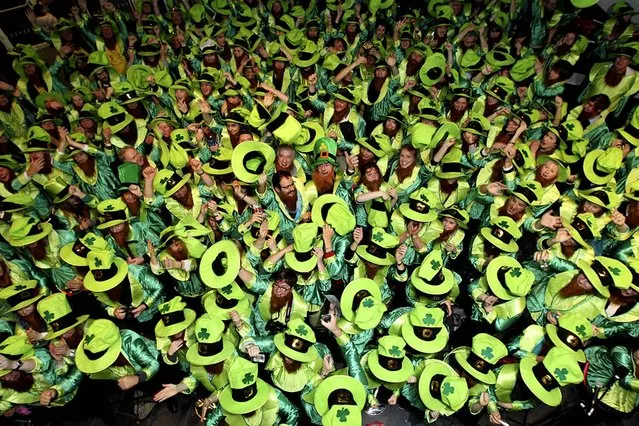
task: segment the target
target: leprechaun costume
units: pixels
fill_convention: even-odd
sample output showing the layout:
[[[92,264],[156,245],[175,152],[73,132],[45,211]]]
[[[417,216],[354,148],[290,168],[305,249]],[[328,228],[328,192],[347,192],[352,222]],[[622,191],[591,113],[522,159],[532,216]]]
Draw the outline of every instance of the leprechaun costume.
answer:
[[[410,285],[406,286],[406,300],[412,307],[421,304],[428,307],[435,307],[445,304],[453,304],[460,292],[459,287],[462,278],[455,272],[443,266],[443,259],[441,250],[433,250],[427,255],[419,266],[412,271],[410,279]]]
[[[195,336],[193,324],[197,314],[191,309],[186,308],[186,304],[182,300],[179,295],[166,302],[157,306],[161,316],[159,321],[156,325],[154,330],[156,339],[156,345],[162,356],[164,363],[171,365],[178,365],[181,371],[188,372],[189,368],[189,364],[186,359],[188,349],[195,344]],[[184,341],[183,346],[174,353],[169,354],[170,347],[173,339],[181,335],[180,339]]]

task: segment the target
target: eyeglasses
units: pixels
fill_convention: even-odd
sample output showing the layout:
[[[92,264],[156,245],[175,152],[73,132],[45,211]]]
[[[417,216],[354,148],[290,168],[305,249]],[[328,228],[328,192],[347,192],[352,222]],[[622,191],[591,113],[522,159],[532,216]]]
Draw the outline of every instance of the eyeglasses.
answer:
[[[291,289],[291,286],[290,286],[286,283],[283,281],[278,281],[274,283],[273,287],[276,288],[283,290],[287,290]]]

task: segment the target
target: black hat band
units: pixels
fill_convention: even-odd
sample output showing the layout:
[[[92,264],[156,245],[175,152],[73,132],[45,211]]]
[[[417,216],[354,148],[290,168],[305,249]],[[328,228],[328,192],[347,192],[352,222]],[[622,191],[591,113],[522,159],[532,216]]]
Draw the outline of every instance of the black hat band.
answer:
[[[440,113],[436,109],[430,108],[424,108],[419,112],[423,115],[429,115],[437,117]]]
[[[32,226],[27,235],[28,236],[33,236],[38,234],[42,232],[42,228],[41,223],[35,224],[37,225]]]
[[[289,115],[285,113],[280,113],[277,117],[272,120],[266,127],[268,131],[272,133],[277,130],[284,125]]]
[[[229,299],[225,298],[221,292],[222,291],[218,291],[216,295],[216,305],[220,308],[226,310],[233,308],[239,303],[239,300],[235,299]]]
[[[231,393],[232,399],[238,402],[245,402],[250,400],[256,396],[257,392],[257,384],[253,382],[253,384],[244,388],[236,389],[231,388]]]
[[[461,163],[453,162],[446,162],[448,163],[443,163],[441,166],[441,171],[444,173],[449,173],[462,172],[462,165]]]
[[[423,200],[415,199],[411,198],[409,201],[409,209],[416,212],[420,214],[428,214],[430,210],[430,207]]]
[[[543,363],[544,362],[540,362],[532,368],[533,373],[535,377],[545,390],[550,392],[554,389],[561,387],[555,378],[552,374],[551,374]]]
[[[398,371],[402,368],[403,360],[405,358],[397,358],[387,357],[378,353],[378,361],[381,367],[386,370],[393,371]]]
[[[442,210],[442,214],[449,216],[461,222],[465,222],[465,219],[457,209],[450,208],[452,209],[447,209],[443,211]]]
[[[515,192],[520,194],[524,196],[526,199],[522,201],[524,201],[530,204],[534,201],[538,200],[538,198],[536,194],[529,188],[521,186],[519,186],[516,190]]]
[[[329,407],[336,405],[356,405],[353,394],[347,389],[343,388],[333,390],[328,397],[328,403]]]
[[[499,98],[504,99],[508,96],[508,92],[502,87],[498,85],[494,85],[490,91],[488,96],[493,95],[493,94]]]
[[[385,259],[388,253],[389,254],[390,253],[390,249],[386,249],[372,242],[366,247],[366,252],[374,257],[382,259]]]
[[[440,328],[413,326],[413,332],[417,338],[423,341],[430,342],[435,340],[442,329]]]
[[[495,225],[492,229],[491,234],[494,237],[506,244],[510,243],[513,238],[512,236],[501,228]]]
[[[28,289],[22,291],[11,296],[6,299],[7,303],[12,307],[17,306],[17,305],[34,297],[36,297],[39,291],[37,287],[36,288]]]
[[[27,143],[27,147],[30,148],[40,148],[45,150],[49,148],[49,142],[36,139],[30,139]]]
[[[284,345],[293,350],[297,352],[307,353],[309,349],[312,345],[312,343],[297,336],[288,334],[285,333],[284,338]]]
[[[175,324],[180,323],[185,321],[185,316],[184,311],[180,310],[180,311],[171,312],[164,314],[161,315],[161,319],[163,324],[167,327]]]
[[[324,222],[326,222],[330,208],[337,204],[336,202],[327,202],[327,203],[323,205],[320,211],[321,217]]]
[[[596,274],[599,278],[602,284],[607,287],[611,287],[614,286],[614,281],[608,269],[596,258],[591,264],[591,268]]]
[[[298,55],[298,59],[302,61],[307,61],[312,60],[315,54],[310,52],[299,52]]]
[[[473,368],[481,373],[486,374],[496,366],[491,363],[480,357],[471,351],[467,359],[468,364]]]
[[[599,200],[602,204],[606,206],[610,204],[610,200],[609,196],[606,192],[601,190],[597,190],[589,194]]]
[[[291,42],[290,41],[288,37],[284,37],[284,42],[285,46],[291,50],[296,50],[297,48],[298,47]]]
[[[575,351],[582,349],[584,346],[583,342],[579,336],[573,333],[569,330],[561,327],[557,327],[557,335],[562,342]]]
[[[135,98],[136,96],[135,92],[134,91],[131,91],[123,93],[117,97],[122,102],[129,101]]]
[[[109,348],[104,349],[104,350],[97,352],[93,352],[85,348],[84,352],[86,357],[91,361],[95,361],[99,359],[105,355]]]
[[[54,332],[73,326],[77,321],[77,317],[72,313],[74,312],[69,312],[63,316],[50,322],[49,325]]]
[[[591,230],[583,220],[577,217],[573,221],[571,225],[578,233],[584,240],[590,239],[594,238]]]
[[[230,161],[216,159],[215,157],[212,157],[208,164],[212,169],[217,170],[222,170],[227,169],[230,165]]]
[[[93,275],[94,280],[100,282],[106,281],[114,277],[118,273],[118,269],[117,265],[114,261],[108,269],[96,269],[91,271]]]
[[[434,399],[441,400],[441,386],[443,381],[446,377],[445,375],[441,374],[435,374],[431,379],[430,383],[429,388],[431,395]]]
[[[24,354],[8,354],[2,353],[1,355],[12,361],[16,361],[20,359]]]
[[[119,124],[124,121],[125,115],[124,111],[120,113],[116,114],[107,118],[106,120],[107,122],[110,126],[114,126]]]
[[[119,210],[117,211],[112,211],[104,213],[103,218],[104,216],[104,223],[109,222],[116,220],[126,220],[126,212],[123,210]]]
[[[77,240],[74,244],[72,248],[72,252],[78,256],[86,259],[87,255],[90,250],[87,246],[82,243],[81,240]]]
[[[304,252],[300,252],[294,251],[294,257],[295,257],[297,261],[302,262],[309,261],[307,260],[311,259],[314,253],[312,249],[311,250]]]
[[[221,352],[223,348],[223,341],[221,338],[219,341],[211,343],[206,343],[198,342],[198,353],[200,356],[204,356],[208,357],[213,356]]]
[[[623,130],[630,135],[636,138],[639,138],[639,128],[636,127],[630,124],[628,124]]]

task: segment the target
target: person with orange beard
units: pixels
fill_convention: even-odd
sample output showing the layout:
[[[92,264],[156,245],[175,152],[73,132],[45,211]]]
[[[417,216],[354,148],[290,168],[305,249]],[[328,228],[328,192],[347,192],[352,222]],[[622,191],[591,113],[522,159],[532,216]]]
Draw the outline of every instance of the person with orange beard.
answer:
[[[337,157],[338,145],[336,141],[329,137],[324,137],[317,140],[314,148],[315,160],[313,164],[312,179],[305,186],[305,190],[310,204],[312,205],[318,197],[327,194],[333,194],[338,196],[348,203],[351,203],[352,185],[352,177],[359,163],[358,156],[352,156],[345,152],[345,155],[347,168],[345,173],[340,173],[338,168]]]

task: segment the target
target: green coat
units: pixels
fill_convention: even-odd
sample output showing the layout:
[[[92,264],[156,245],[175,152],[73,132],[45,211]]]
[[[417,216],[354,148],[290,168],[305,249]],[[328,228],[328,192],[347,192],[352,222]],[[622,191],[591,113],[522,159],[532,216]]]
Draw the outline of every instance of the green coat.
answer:
[[[155,346],[155,342],[148,339],[131,330],[121,329],[120,333],[122,341],[121,354],[125,357],[129,364],[123,367],[113,365],[99,372],[90,375],[90,378],[98,380],[117,380],[122,377],[129,375],[140,375],[144,377],[144,381],[149,381],[158,371],[160,366],[159,359],[159,352]]]
[[[639,380],[637,376],[637,370],[630,350],[622,346],[617,346],[611,349],[601,346],[596,346],[585,349],[586,358],[590,364],[586,378],[589,386],[593,388],[598,386],[603,387],[598,393],[601,403],[623,413],[631,413],[639,404]],[[619,380],[615,380],[615,374],[624,375]],[[605,388],[609,386],[608,391],[604,394]],[[622,370],[628,374],[620,374]]]

